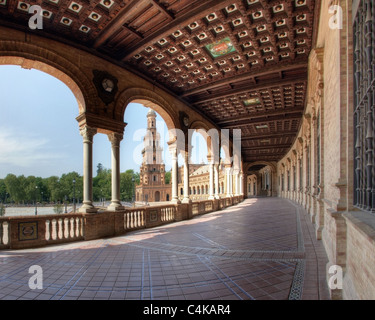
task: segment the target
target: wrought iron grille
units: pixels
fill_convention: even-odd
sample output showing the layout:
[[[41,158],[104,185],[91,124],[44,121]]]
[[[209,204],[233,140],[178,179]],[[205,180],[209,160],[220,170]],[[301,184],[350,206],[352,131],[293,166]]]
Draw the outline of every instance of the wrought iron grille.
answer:
[[[375,117],[374,113],[375,91],[374,89],[375,81],[375,5],[372,0],[365,0],[360,3],[353,25],[354,45],[354,138],[355,143],[354,152],[355,159],[354,200],[354,204],[364,210],[375,212],[375,198],[374,145],[374,121]]]

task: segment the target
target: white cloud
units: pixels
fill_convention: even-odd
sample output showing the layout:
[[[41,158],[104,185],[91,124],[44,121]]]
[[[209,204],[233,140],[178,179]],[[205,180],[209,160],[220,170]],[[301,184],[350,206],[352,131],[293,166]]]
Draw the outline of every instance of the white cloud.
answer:
[[[61,158],[63,155],[54,153],[48,150],[51,146],[49,140],[43,137],[39,137],[32,133],[28,134],[11,129],[2,127],[4,128],[0,128],[0,165],[8,165],[20,167],[31,167],[37,165],[41,165],[55,159]]]

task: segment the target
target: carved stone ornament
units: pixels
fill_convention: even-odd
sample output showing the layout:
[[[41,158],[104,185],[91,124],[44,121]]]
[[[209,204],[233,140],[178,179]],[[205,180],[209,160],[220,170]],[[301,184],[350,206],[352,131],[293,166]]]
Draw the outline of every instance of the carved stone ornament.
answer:
[[[190,124],[190,120],[188,115],[184,112],[180,112],[179,116],[181,127],[182,128],[184,129],[182,130],[187,130]]]
[[[94,76],[93,81],[95,85],[99,96],[102,101],[107,105],[113,102],[115,98],[115,96],[118,90],[118,85],[117,87],[118,82],[117,78],[104,71],[94,70],[93,71]]]

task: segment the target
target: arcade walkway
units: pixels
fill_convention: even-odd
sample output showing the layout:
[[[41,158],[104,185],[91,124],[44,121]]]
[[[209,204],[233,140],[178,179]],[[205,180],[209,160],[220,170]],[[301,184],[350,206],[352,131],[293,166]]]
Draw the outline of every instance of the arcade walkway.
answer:
[[[325,274],[327,259],[322,244],[315,240],[314,231],[306,213],[302,208],[286,200],[278,198],[254,198],[224,210],[197,217],[191,220],[175,223],[156,228],[132,232],[120,237],[26,250],[0,252],[0,299],[138,299],[190,299],[203,300],[214,299],[242,300],[257,299],[330,299],[325,283]],[[31,276],[28,271],[31,265],[39,265],[43,271],[43,289],[30,289],[28,284]]]

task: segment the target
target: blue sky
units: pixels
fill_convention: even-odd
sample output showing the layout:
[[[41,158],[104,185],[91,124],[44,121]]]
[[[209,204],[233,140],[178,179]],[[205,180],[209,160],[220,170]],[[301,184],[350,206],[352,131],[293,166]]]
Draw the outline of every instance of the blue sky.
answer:
[[[75,171],[82,175],[82,138],[79,133],[78,123],[75,119],[78,115],[78,105],[74,96],[68,87],[56,78],[37,70],[25,70],[18,66],[0,66],[0,178],[4,178],[9,172],[18,175],[47,177]],[[121,143],[120,166],[121,172],[132,169],[138,172],[141,159],[142,139],[146,125],[146,116],[148,109],[138,104],[129,104],[125,113],[125,120],[128,124],[125,129],[124,138]],[[111,145],[106,135],[98,134],[94,136],[93,153],[93,159],[94,175],[98,163],[102,163],[105,168],[111,168]],[[159,115],[157,121],[158,130],[164,143],[164,150],[163,157],[166,164],[166,170],[170,169],[170,157],[167,146],[167,127]],[[196,162],[206,161],[207,150],[200,135],[193,135],[193,142]],[[180,157],[179,165],[183,164]]]

